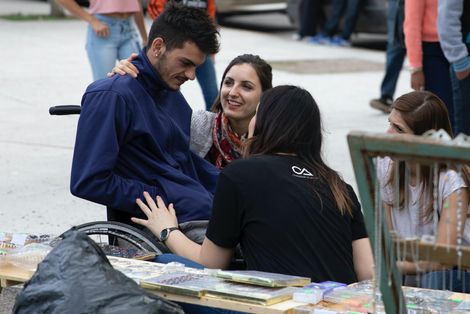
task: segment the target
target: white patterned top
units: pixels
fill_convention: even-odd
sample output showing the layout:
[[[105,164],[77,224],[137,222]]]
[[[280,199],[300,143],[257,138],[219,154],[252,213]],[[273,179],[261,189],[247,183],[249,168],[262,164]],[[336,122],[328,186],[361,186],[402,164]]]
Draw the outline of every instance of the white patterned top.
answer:
[[[398,234],[404,237],[409,237],[427,235],[435,235],[433,217],[429,221],[423,222],[421,216],[422,207],[419,200],[422,189],[422,183],[416,186],[408,185],[408,201],[402,209],[393,207],[392,212],[392,223],[395,230]],[[467,186],[461,176],[455,170],[441,170],[439,177],[438,198],[438,212],[440,213],[445,205],[444,202],[449,195],[460,188]],[[391,184],[386,185],[392,169],[392,160],[388,157],[383,158],[379,158],[377,162],[377,175],[380,183],[381,199],[386,203],[393,205],[395,204],[395,194]],[[462,245],[470,245],[470,218],[467,218],[465,225],[464,234],[462,241]],[[470,217],[470,204],[462,213],[462,217]]]
[[[216,113],[203,110],[199,110],[194,112],[193,112],[191,120],[190,149],[199,156],[203,158],[206,156],[213,144],[212,135]]]

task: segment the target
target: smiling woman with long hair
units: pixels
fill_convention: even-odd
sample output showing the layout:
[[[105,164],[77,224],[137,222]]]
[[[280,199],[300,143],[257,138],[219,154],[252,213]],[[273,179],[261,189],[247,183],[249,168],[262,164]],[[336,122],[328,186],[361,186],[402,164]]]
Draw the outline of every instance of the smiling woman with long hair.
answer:
[[[132,220],[147,227],[164,242],[174,253],[211,268],[228,268],[237,244],[241,246],[248,269],[304,276],[318,282],[328,280],[350,283],[372,277],[372,255],[358,200],[351,187],[344,182],[337,173],[326,165],[321,158],[322,132],[319,108],[309,92],[296,86],[278,86],[263,93],[257,112],[249,127],[249,139],[245,158],[233,162],[221,172],[213,204],[213,211],[203,244],[199,245],[191,241],[177,228],[178,224],[172,204],[167,207],[159,196],[155,201],[145,192],[144,196],[147,204],[137,199],[138,204],[147,216],[148,220],[136,219]]]
[[[272,88],[272,68],[266,61],[256,55],[245,54],[236,57],[227,66],[223,74],[219,92],[212,107],[212,112],[202,110],[193,113],[191,127],[191,150],[204,157],[217,167],[221,169],[233,161],[241,157],[243,148],[243,143],[247,137],[249,123],[254,114],[262,92]]]

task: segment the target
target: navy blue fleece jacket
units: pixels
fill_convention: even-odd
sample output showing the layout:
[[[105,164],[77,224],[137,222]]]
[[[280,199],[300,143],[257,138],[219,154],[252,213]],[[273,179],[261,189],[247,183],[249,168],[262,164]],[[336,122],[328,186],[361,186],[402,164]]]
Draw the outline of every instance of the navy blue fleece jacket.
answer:
[[[209,218],[211,212],[212,200],[218,174],[218,169],[189,150],[190,123],[192,111],[181,92],[169,90],[150,63],[143,49],[134,63],[140,73],[137,79],[127,76],[116,76],[94,82],[87,89],[82,99],[82,110],[77,129],[71,176],[71,192],[76,196],[108,206],[108,220],[115,220],[130,224],[129,218],[133,216],[144,217],[135,202],[136,198],[142,198],[143,191],[147,191],[154,197],[159,194],[167,203],[174,203],[179,222]]]

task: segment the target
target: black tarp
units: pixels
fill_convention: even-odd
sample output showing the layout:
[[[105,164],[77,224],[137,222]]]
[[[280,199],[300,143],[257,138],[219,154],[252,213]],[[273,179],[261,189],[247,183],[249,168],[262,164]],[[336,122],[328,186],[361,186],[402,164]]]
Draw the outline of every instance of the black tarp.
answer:
[[[141,288],[137,283],[112,267],[108,259],[94,241],[84,234],[72,229],[64,234],[64,238],[53,249],[39,265],[37,270],[30,280],[24,285],[24,289],[17,297],[13,313],[23,314],[38,313],[143,313],[184,313],[179,306],[150,293]]]

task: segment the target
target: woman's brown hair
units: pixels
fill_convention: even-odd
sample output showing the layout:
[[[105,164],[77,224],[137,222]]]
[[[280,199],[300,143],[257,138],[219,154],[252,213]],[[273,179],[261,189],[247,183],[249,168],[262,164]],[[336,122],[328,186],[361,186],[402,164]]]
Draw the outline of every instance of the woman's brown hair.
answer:
[[[439,97],[432,93],[427,91],[414,91],[403,95],[396,99],[391,108],[399,112],[402,119],[415,135],[421,135],[430,130],[438,130],[443,129],[453,138],[453,134],[447,109],[444,103]],[[423,183],[423,189],[419,202],[426,205],[422,215],[423,221],[428,221],[432,217],[433,209],[433,191],[434,187],[432,171],[432,167],[428,165],[419,165],[420,181],[416,184]],[[405,178],[406,166],[405,161],[399,161],[393,163],[389,179],[388,178],[387,183],[394,187],[396,168],[398,165],[398,183],[399,181],[398,199],[399,207],[403,209],[405,198]],[[462,166],[462,175],[468,187],[470,182],[470,178],[468,166]],[[448,168],[448,165],[439,164],[439,171]]]

